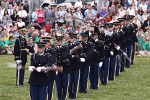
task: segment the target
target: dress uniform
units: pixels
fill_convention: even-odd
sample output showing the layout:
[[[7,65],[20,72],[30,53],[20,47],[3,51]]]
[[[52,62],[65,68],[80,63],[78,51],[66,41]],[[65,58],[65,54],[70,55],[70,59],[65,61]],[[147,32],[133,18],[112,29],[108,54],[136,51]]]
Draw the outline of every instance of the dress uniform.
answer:
[[[41,50],[31,56],[31,66],[29,66],[29,70],[31,71],[31,76],[30,74],[29,82],[28,82],[30,85],[30,94],[31,100],[46,100],[47,93],[48,77],[48,73],[42,72],[40,68],[43,67],[47,67],[49,66],[48,62],[49,64],[48,60],[50,57],[49,55],[44,52],[44,49],[45,43],[38,43],[38,49],[39,49]]]
[[[132,20],[131,18],[132,25],[131,23],[132,27],[132,37],[133,43],[132,41],[132,46],[131,59],[131,64],[133,64],[134,60],[135,51],[136,47],[136,44],[138,40],[136,35],[138,30],[138,28],[137,24],[133,23],[133,20],[134,16],[131,16]]]
[[[132,43],[132,32],[131,34],[132,30],[131,27],[132,29],[132,27],[130,23],[130,17],[126,19],[127,23],[126,22],[127,25],[124,30],[125,30],[125,35],[127,39],[127,55],[129,59],[131,58],[131,54],[132,46],[131,47]],[[130,63],[131,63],[127,58],[126,61],[126,67],[129,68],[130,67]]]
[[[92,43],[88,42],[88,35],[86,32],[81,34],[82,38],[81,44],[83,48],[82,47],[83,51],[81,55],[83,59],[84,57],[85,61],[85,62],[82,63],[82,68],[80,70],[80,75],[79,88],[79,92],[82,93],[87,93],[87,84],[89,73],[89,67],[91,63],[91,58],[93,50]]]
[[[102,67],[102,65],[104,57],[104,45],[103,41],[99,40],[98,41],[98,36],[99,30],[98,33],[95,29],[93,33],[92,33],[90,42],[92,43],[93,47],[93,52],[91,58],[90,74],[90,89],[98,89],[98,79],[99,73],[98,75],[99,71],[99,67]],[[100,76],[102,76],[101,73],[102,75],[101,70],[102,68],[100,68]],[[102,79],[101,77],[100,79]],[[102,80],[101,81],[102,83]]]
[[[63,46],[62,43],[63,37],[61,36],[57,37],[59,36],[56,37],[57,43],[56,51],[57,53],[57,64],[58,66],[62,66],[63,68],[63,72],[61,73],[59,72],[56,76],[56,82],[57,94],[58,100],[66,100],[67,93],[68,89],[69,73],[71,72],[71,68],[69,58],[68,59],[69,52],[69,48],[67,46]]]
[[[75,42],[75,37],[76,37],[74,33],[69,33],[69,37],[70,37],[68,46],[70,51],[70,56],[69,60],[70,58],[71,67],[71,71],[70,75],[69,86],[68,91],[70,100],[71,99],[76,99],[77,95],[78,82],[79,78],[79,70],[81,67],[82,66],[80,57],[82,56],[80,56],[82,53],[82,49],[80,47],[80,43],[79,42]],[[75,47],[79,47],[77,50],[74,50],[74,48],[77,48]]]
[[[40,39],[44,40],[42,41],[47,43],[47,44],[45,44],[49,46],[46,47],[44,53],[45,51],[45,53],[50,55],[50,57],[48,61],[50,66],[51,66],[56,63],[57,56],[57,52],[56,52],[55,48],[51,47],[55,44],[51,43],[50,39],[52,38],[48,37],[43,37]],[[54,81],[56,77],[56,72],[55,71],[51,71],[49,72],[48,73],[48,100],[51,100],[52,98],[53,87],[54,85]],[[49,43],[51,44],[48,45],[48,43]]]
[[[24,31],[24,29],[20,29],[20,35],[16,40],[14,48],[14,52],[15,60],[17,64],[16,73],[16,85],[19,86],[23,86],[24,85],[24,81],[25,67],[27,60],[27,51],[28,53],[27,48],[27,42],[25,37],[23,36],[25,36]],[[20,67],[19,69],[19,65],[21,65]]]
[[[125,62],[126,64],[126,58],[124,54],[126,54],[126,49],[127,43],[125,35],[124,26],[125,28],[124,24],[124,20],[125,22],[124,18],[120,18],[118,19],[121,23],[121,27],[119,32],[120,36],[120,43],[121,47],[120,45],[121,51],[122,49],[124,53],[121,53],[121,65],[120,72],[124,72],[125,70],[125,64],[126,66]]]

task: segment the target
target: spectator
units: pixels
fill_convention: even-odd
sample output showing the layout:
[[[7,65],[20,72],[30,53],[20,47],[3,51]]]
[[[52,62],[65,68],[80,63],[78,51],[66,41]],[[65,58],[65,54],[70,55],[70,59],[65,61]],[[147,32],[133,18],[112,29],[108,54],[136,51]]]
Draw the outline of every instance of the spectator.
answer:
[[[25,26],[25,22],[23,22],[21,17],[20,16],[18,23],[17,21],[18,28],[26,27]]]
[[[1,5],[0,8],[0,13],[3,17],[4,13],[4,9],[2,9]]]
[[[19,17],[23,19],[21,20],[26,23],[27,21],[27,13],[24,9],[23,11],[23,6],[21,6],[19,11],[18,12]]]
[[[14,50],[14,47],[15,41],[13,36],[10,36],[8,41],[5,41],[5,47],[8,55],[9,54],[13,54]]]
[[[146,19],[147,21],[147,11],[144,11],[143,15],[142,16],[142,21],[143,23]]]
[[[134,15],[135,17],[135,8],[131,5],[128,9],[127,11],[129,12],[129,15]]]
[[[19,7],[15,1],[13,8],[13,9],[17,10],[17,13],[19,11]]]
[[[29,6],[28,1],[25,1],[24,4],[23,8],[28,14],[29,12]]]
[[[65,14],[66,14],[63,10],[61,5],[58,9],[59,9],[59,10],[56,15],[57,17],[56,16],[58,24],[60,26],[62,26],[65,22]]]
[[[82,9],[82,1],[81,0],[77,0],[75,3],[74,7],[76,8],[80,6]]]
[[[38,12],[38,8],[34,8],[36,9],[32,12],[32,22],[33,24],[35,20],[36,21],[38,18],[37,14]]]
[[[73,26],[73,13],[71,8],[68,8],[67,11],[67,13],[65,17],[66,22],[66,26],[69,27],[69,26]]]
[[[96,15],[95,11],[93,10],[90,4],[88,4],[88,8],[89,9],[85,10],[84,15],[85,15],[85,19],[87,19],[89,14],[91,15],[92,19],[94,19]]]
[[[6,25],[8,21],[10,18],[10,17],[7,10],[5,10],[4,13],[3,20],[3,24]]]
[[[141,29],[141,22],[139,21],[137,16],[136,15],[133,21],[133,23],[137,24],[139,30],[140,27]]]
[[[48,20],[47,19],[46,25],[44,27],[47,33],[50,33],[50,31],[52,27],[52,25],[50,25],[50,21]]]
[[[9,7],[8,11],[7,9],[9,16],[13,15],[13,12],[14,10],[11,4],[10,3]]]
[[[139,7],[138,12],[138,14],[142,16],[144,12],[142,8],[143,7]]]
[[[43,27],[45,23],[44,18],[44,13],[43,8],[40,8],[38,12],[37,11],[38,20],[37,20],[39,25],[42,27]]]
[[[145,1],[143,0],[141,4],[138,6],[143,8],[142,9],[143,11],[147,11],[148,6],[147,5]]]
[[[18,14],[16,9],[15,11],[14,9],[13,14],[12,16],[11,14],[11,19],[14,26],[14,22],[15,23],[18,21],[19,17],[20,16],[16,14]]]

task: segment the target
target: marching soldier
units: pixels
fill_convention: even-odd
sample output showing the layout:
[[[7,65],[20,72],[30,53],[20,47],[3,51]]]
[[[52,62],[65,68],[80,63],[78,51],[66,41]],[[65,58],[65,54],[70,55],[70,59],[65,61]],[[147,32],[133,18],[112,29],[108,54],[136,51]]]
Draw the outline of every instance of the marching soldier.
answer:
[[[101,74],[102,68],[101,68],[103,63],[104,55],[104,45],[103,41],[99,40],[98,41],[98,37],[99,29],[98,31],[96,27],[95,26],[94,31],[91,35],[91,39],[90,41],[93,45],[93,51],[91,60],[90,75],[90,89],[96,89],[97,91],[98,87],[98,80],[99,66],[100,68],[100,77],[103,77]],[[101,79],[103,78],[99,78]],[[102,80],[101,81],[102,83]]]
[[[56,82],[57,94],[58,100],[66,100],[67,92],[68,88],[69,74],[71,72],[71,68],[69,58],[68,59],[69,52],[69,48],[67,46],[63,46],[62,43],[63,37],[61,36],[56,36],[57,45],[56,49],[57,55],[57,64],[58,66],[62,66],[63,68],[63,72],[61,73],[59,72],[56,76]]]
[[[69,98],[72,99],[76,99],[77,95],[77,91],[79,76],[79,69],[80,69],[82,65],[81,66],[81,62],[85,62],[85,59],[83,58],[79,58],[82,56],[80,56],[82,53],[82,47],[80,43],[75,40],[76,38],[76,34],[74,32],[70,32],[72,33],[69,33],[69,45],[68,45],[70,52],[70,61],[72,70],[70,74],[69,86],[68,90],[69,94]]]
[[[24,85],[24,81],[25,67],[27,60],[27,53],[28,51],[27,46],[27,42],[25,37],[24,28],[23,28],[21,29],[20,30],[20,35],[17,39],[15,43],[14,49],[14,53],[16,64],[17,62],[16,75],[16,85],[19,86],[23,86]]]
[[[83,51],[81,55],[85,60],[86,61],[82,63],[82,68],[80,70],[80,74],[79,89],[79,93],[87,93],[87,84],[89,73],[89,67],[91,64],[91,58],[93,50],[92,45],[92,43],[88,42],[88,33],[84,32],[86,33],[83,33],[81,34],[82,38],[81,44],[83,48]]]
[[[49,83],[49,75],[48,75],[50,71],[61,71],[62,73],[63,69],[62,68],[60,69],[61,68],[56,68],[52,66],[52,63],[50,59],[54,59],[50,55],[44,52],[45,48],[45,43],[41,42],[39,42],[38,45],[37,53],[34,53],[31,57],[31,66],[29,66],[29,70],[31,73],[29,80],[30,88],[30,94],[31,100],[46,100],[47,94],[47,87]]]

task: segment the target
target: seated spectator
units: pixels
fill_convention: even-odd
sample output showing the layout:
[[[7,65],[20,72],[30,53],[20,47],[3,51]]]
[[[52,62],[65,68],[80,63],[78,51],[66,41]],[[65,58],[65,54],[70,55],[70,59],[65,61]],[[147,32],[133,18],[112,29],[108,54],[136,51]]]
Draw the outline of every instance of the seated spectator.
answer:
[[[20,16],[18,23],[17,21],[18,28],[26,27],[25,26],[25,22],[23,22],[21,17]]]
[[[28,22],[27,17],[27,13],[23,8],[23,6],[21,6],[19,11],[18,12],[19,17],[23,19],[21,20],[27,24],[27,20]]]
[[[51,25],[49,20],[47,20],[46,25],[44,27],[47,33],[50,33],[50,31],[52,27],[52,25]]]
[[[14,22],[15,23],[18,21],[19,17],[20,16],[16,14],[18,14],[17,10],[14,10],[13,13],[13,15],[11,15],[11,19],[14,26]]]
[[[7,54],[13,54],[14,50],[14,47],[15,41],[13,36],[10,36],[8,41],[5,41],[5,47],[7,51]]]
[[[0,54],[5,54],[6,52],[5,46],[4,37],[1,37],[0,40]]]

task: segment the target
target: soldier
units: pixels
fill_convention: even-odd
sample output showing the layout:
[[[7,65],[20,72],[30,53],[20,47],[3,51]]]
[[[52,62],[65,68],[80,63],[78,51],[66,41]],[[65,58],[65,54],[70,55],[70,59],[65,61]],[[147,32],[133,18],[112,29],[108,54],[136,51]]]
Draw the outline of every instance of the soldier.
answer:
[[[48,54],[44,52],[45,48],[45,43],[41,42],[37,43],[38,45],[37,53],[34,53],[31,57],[31,66],[29,66],[29,70],[31,73],[29,80],[30,88],[30,94],[31,100],[46,100],[47,94],[47,87],[49,83],[49,76],[48,74],[52,71],[63,71],[63,69],[59,69],[58,67],[58,69],[52,66],[51,58],[52,59],[53,59],[50,54]]]
[[[88,33],[86,32],[81,34],[82,38],[81,44],[83,47],[83,53],[81,55],[85,60],[86,61],[82,63],[82,68],[80,70],[80,74],[79,89],[79,93],[87,93],[87,84],[89,72],[89,67],[91,64],[91,58],[93,50],[92,45],[92,43],[90,42],[88,42]]]
[[[24,81],[25,67],[27,60],[27,53],[28,51],[27,46],[27,42],[25,37],[24,28],[23,28],[21,29],[20,30],[20,35],[17,39],[15,43],[14,50],[14,52],[15,60],[17,64],[16,71],[16,85],[19,86],[23,86],[24,85]]]
[[[131,59],[131,66],[134,62],[134,58],[136,46],[136,44],[138,41],[136,34],[137,34],[138,28],[137,24],[133,23],[134,16],[131,16],[131,22],[130,22],[132,26],[132,30],[133,28],[132,33],[132,42],[133,40],[132,45]]]
[[[121,22],[121,26],[119,31],[121,32],[119,32],[120,36],[120,41],[119,39],[120,43],[121,47],[120,45],[121,51],[122,49],[124,53],[121,53],[121,65],[120,72],[124,72],[125,70],[125,65],[126,61],[125,58],[126,60],[125,54],[126,56],[126,47],[127,43],[126,45],[127,41],[126,40],[124,28],[125,28],[124,21],[126,20],[123,18],[119,18],[117,19]]]
[[[43,37],[41,38],[43,42],[46,42],[45,49],[45,51],[44,52],[50,55],[50,57],[48,61],[49,61],[50,66],[51,66],[56,63],[57,55],[57,53],[54,47],[55,43],[54,45],[54,41],[51,41],[53,40],[49,37]],[[52,98],[53,87],[55,78],[56,78],[56,72],[54,71],[50,71],[48,74],[48,100],[51,100]]]
[[[69,73],[71,72],[71,68],[70,63],[68,56],[69,54],[69,50],[68,46],[63,46],[62,43],[63,37],[61,36],[56,36],[57,45],[56,49],[57,55],[57,64],[58,66],[62,66],[63,67],[63,71],[62,73],[58,73],[56,76],[56,82],[57,94],[58,100],[66,100],[67,93],[68,87],[68,83]]]
[[[72,70],[70,74],[69,86],[68,90],[69,94],[69,98],[72,99],[76,99],[77,95],[78,80],[79,78],[79,70],[81,67],[81,62],[85,62],[85,59],[83,58],[79,58],[82,56],[80,56],[82,53],[82,47],[80,43],[75,40],[76,38],[76,34],[74,32],[70,32],[72,33],[69,33],[69,44],[68,46],[70,51],[70,55],[71,69],[72,67],[71,71]]]
[[[98,72],[99,67],[103,67],[102,66],[104,57],[104,45],[103,41],[99,40],[98,41],[98,37],[99,29],[96,27],[94,27],[94,31],[91,35],[91,39],[90,41],[93,45],[93,52],[91,58],[92,56],[91,60],[90,75],[90,89],[96,89],[97,91],[98,87],[98,74],[99,70]],[[102,74],[101,71],[102,71],[101,68],[100,69],[100,74]]]

